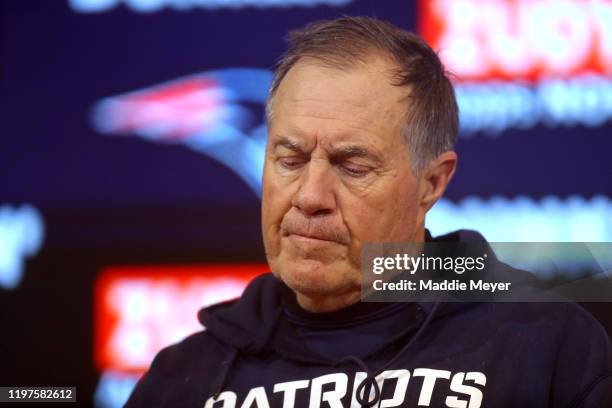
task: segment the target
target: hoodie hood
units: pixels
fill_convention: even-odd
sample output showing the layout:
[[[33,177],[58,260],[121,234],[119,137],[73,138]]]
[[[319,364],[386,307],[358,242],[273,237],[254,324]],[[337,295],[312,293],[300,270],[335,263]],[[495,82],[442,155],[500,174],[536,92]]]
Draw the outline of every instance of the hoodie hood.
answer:
[[[268,273],[257,277],[249,284],[240,298],[217,304],[201,310],[198,314],[198,318],[208,331],[224,343],[228,344],[245,354],[250,355],[262,354],[272,350],[270,341],[277,327],[283,309],[282,300],[282,284]]]

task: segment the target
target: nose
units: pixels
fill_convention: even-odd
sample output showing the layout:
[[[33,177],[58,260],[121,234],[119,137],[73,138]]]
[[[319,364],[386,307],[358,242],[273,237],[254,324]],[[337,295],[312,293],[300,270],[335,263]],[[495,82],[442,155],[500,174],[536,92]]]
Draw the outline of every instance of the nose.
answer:
[[[333,214],[336,209],[336,199],[334,189],[334,175],[330,165],[324,160],[311,159],[311,160],[301,174],[299,181],[300,185],[292,199],[292,206],[299,210],[302,214],[309,217]]]

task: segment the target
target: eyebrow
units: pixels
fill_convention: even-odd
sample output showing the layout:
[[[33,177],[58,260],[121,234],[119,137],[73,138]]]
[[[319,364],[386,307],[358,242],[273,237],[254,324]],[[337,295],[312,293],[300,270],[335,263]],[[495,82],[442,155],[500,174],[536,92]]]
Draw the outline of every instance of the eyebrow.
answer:
[[[284,136],[280,136],[274,143],[274,148],[280,147],[284,147],[290,150],[297,152],[304,153],[305,151],[304,147],[298,142],[294,140],[289,139],[289,138]]]
[[[348,156],[355,157],[366,157],[377,158],[374,154],[368,150],[360,146],[354,145],[347,146],[343,146],[338,148],[333,148],[333,155],[345,157]]]
[[[336,147],[331,149],[330,155],[336,159],[342,159],[350,157],[359,157],[368,158],[380,163],[381,159],[378,154],[360,145],[348,145]],[[277,140],[273,144],[274,148],[283,147],[298,153],[305,154],[307,149],[300,143],[285,136],[278,136]]]

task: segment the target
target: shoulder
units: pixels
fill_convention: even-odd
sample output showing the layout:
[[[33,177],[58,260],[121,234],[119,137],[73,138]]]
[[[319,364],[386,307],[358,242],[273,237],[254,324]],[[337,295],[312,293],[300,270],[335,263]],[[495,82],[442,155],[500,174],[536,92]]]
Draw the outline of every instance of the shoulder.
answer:
[[[573,373],[573,381],[578,382],[579,376],[585,382],[612,368],[612,349],[609,336],[600,323],[588,312],[576,303],[568,302],[548,302],[546,303],[503,303],[488,305],[495,312],[497,324],[503,327],[502,331],[517,344],[529,344],[526,349],[540,353],[538,357],[548,356],[554,363],[557,372]]]
[[[159,374],[170,375],[175,375],[182,372],[189,372],[204,364],[208,365],[212,363],[227,352],[227,347],[220,342],[206,330],[202,330],[189,336],[183,340],[177,343],[162,349],[156,356],[151,364],[150,371],[156,370]]]
[[[560,358],[565,359],[590,357],[604,364],[612,365],[612,353],[609,336],[599,322],[589,313],[577,304],[570,302],[493,302],[473,304],[453,305],[445,311],[443,307],[440,314],[449,329],[459,330],[469,324],[473,329],[464,335],[475,342],[488,338],[517,350],[539,351],[539,357],[547,357],[554,360]],[[448,313],[452,308],[456,308],[455,312]]]
[[[609,338],[606,332],[599,322],[588,312],[578,304],[571,302],[551,301],[549,302],[502,302],[482,304],[479,314],[488,314],[501,320],[506,323],[521,326],[527,329],[531,327],[543,330],[553,334],[564,333],[568,336],[577,336],[582,337],[586,334],[604,343],[608,342]]]
[[[578,304],[570,302],[528,302],[518,303],[500,302],[498,303],[484,303],[465,308],[462,313],[464,317],[458,319],[454,326],[465,327],[466,319],[473,323],[473,333],[464,335],[472,340],[473,346],[486,339],[487,345],[494,348],[496,352],[502,359],[509,357],[516,360],[513,367],[520,366],[525,369],[525,375],[532,375],[536,382],[548,378],[553,406],[567,406],[568,402],[582,398],[590,403],[584,406],[606,406],[608,399],[612,397],[612,379],[608,378],[612,368],[612,350],[609,337],[600,323]]]
[[[228,347],[219,342],[205,330],[196,333],[175,344],[161,350],[154,359],[149,369],[139,381],[125,406],[130,408],[139,407],[184,406],[194,406],[200,402],[206,392],[210,393],[215,376],[221,363],[228,353]]]
[[[523,320],[541,324],[551,330],[570,331],[581,330],[584,334],[584,330],[599,337],[606,338],[608,337],[604,329],[601,325],[592,315],[579,305],[573,302],[565,301],[551,301],[549,302],[500,303],[496,304],[496,308],[501,309],[506,316],[511,319]]]

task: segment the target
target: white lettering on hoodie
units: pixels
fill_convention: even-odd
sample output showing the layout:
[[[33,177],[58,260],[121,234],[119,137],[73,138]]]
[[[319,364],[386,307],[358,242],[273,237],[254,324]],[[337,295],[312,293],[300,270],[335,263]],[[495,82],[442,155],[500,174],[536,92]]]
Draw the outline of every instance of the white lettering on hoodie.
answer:
[[[405,403],[408,395],[414,395],[419,392],[418,407],[429,407],[433,396],[442,394],[446,396],[444,405],[449,408],[481,408],[483,396],[483,389],[486,384],[486,376],[481,372],[458,372],[453,375],[450,371],[425,368],[415,368],[411,377],[424,377],[420,390],[409,389],[411,374],[408,369],[388,370],[380,373],[376,378],[381,394],[384,386],[394,386],[393,392],[386,392],[391,397],[380,400],[380,408],[398,407]],[[345,373],[331,373],[308,380],[300,380],[278,383],[273,386],[273,393],[283,393],[283,408],[293,408],[299,405],[296,401],[298,392],[302,389],[302,397],[309,395],[309,408],[317,408],[324,405],[328,405],[332,408],[343,408],[342,399],[347,396],[349,379]],[[270,404],[265,387],[259,386],[249,390],[239,408],[270,408]],[[237,393],[230,391],[223,391],[216,400],[211,396],[205,403],[204,408],[236,408],[238,402]],[[358,387],[368,376],[363,372],[356,372],[354,378],[351,399],[351,408],[360,406],[355,395]],[[375,390],[371,389],[369,401],[373,399]],[[450,380],[450,384],[445,387],[442,380]],[[460,396],[452,395],[447,395],[449,391]],[[325,385],[326,391],[322,391]]]
[[[309,408],[318,408],[322,406],[321,402],[327,402],[331,408],[343,408],[341,400],[346,394],[347,390],[348,376],[343,373],[332,373],[334,374],[329,374],[318,377],[312,380],[310,401]],[[333,390],[322,392],[323,384],[335,383],[335,386]]]

